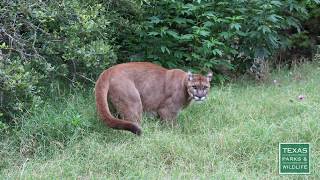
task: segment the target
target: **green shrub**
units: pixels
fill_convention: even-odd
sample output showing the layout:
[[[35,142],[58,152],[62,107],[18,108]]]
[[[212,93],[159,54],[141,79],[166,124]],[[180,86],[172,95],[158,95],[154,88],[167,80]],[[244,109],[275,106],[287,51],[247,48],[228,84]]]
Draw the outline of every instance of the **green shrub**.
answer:
[[[255,58],[259,58],[266,59],[272,55],[281,48],[288,48],[288,35],[280,32],[293,27],[296,31],[300,31],[301,25],[299,20],[306,19],[308,16],[305,3],[296,1],[276,1],[272,0],[264,1],[259,0],[251,1],[235,1],[231,0],[217,1],[193,1],[171,0],[165,0],[163,1],[151,1],[145,4],[147,15],[140,34],[141,41],[137,51],[143,52],[146,59],[159,63],[167,67],[179,67],[184,66],[202,71],[206,69],[214,69],[222,65],[232,68],[246,67]],[[307,1],[313,3],[317,1]]]
[[[35,62],[26,61],[22,61],[18,56],[12,59],[8,59],[0,61],[0,119],[4,120],[10,118],[14,118],[16,114],[23,112],[26,108],[27,110],[33,102],[40,102],[39,92],[42,90],[38,87],[39,83],[47,76],[36,71],[32,64]]]
[[[130,23],[134,18],[135,14],[140,13],[138,3],[124,0],[120,1],[112,0],[106,0],[82,1],[75,0],[65,1],[61,0],[44,2],[39,0],[23,1],[9,0],[0,2],[0,59],[1,73],[0,82],[0,93],[1,101],[0,118],[5,119],[12,119],[14,115],[24,111],[32,104],[39,104],[41,97],[52,90],[53,85],[56,81],[74,85],[79,83],[92,85],[92,83],[103,70],[112,65],[117,63],[117,53],[122,40],[128,32],[133,31],[136,27],[135,23]]]
[[[288,59],[293,59],[295,58],[291,56],[302,57],[300,56],[309,57],[315,55],[316,51],[316,45],[320,43],[320,5],[315,3],[312,3],[312,1],[303,1],[304,5],[308,11],[310,15],[306,18],[300,20],[302,23],[303,28],[301,32],[293,32],[290,34],[289,41],[289,49],[290,56],[289,54]],[[320,3],[320,0],[316,2]]]
[[[58,74],[72,80],[73,82],[77,80],[79,74],[93,78],[106,67],[110,66],[116,62],[116,56],[110,43],[110,30],[108,28],[110,21],[105,15],[107,13],[101,4],[92,2],[82,1],[66,1],[62,2],[53,2],[49,4],[47,8],[40,7],[32,9],[33,18],[37,20],[41,25],[44,31],[49,33],[49,37],[41,37],[44,39],[38,39],[41,43],[39,49],[47,61],[57,68]]]

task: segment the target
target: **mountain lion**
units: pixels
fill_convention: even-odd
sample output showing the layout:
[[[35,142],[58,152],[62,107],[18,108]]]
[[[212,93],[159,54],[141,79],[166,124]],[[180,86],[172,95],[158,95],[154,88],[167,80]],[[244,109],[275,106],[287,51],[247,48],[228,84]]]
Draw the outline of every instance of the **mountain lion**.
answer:
[[[180,110],[188,105],[192,100],[199,101],[203,101],[207,97],[209,90],[212,77],[212,73],[208,73],[208,75],[204,76],[197,74],[187,73],[179,69],[175,69],[169,70],[155,64],[144,62],[130,62],[132,63],[127,63],[116,65],[106,70],[101,74],[96,83],[95,88],[96,105],[99,116],[110,128],[126,130],[130,131],[135,134],[140,135],[141,133],[140,120],[143,112],[149,112],[156,113],[162,120],[174,120]],[[108,100],[110,101],[120,115],[121,119],[114,118],[111,114],[108,105]]]

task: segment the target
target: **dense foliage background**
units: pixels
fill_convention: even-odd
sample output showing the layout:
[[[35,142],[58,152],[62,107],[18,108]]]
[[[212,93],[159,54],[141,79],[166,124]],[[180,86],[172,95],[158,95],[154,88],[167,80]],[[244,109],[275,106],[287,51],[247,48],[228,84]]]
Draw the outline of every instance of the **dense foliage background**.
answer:
[[[92,86],[98,75],[105,69],[115,64],[130,61],[150,61],[171,68],[177,67],[200,72],[210,70],[215,71],[217,80],[225,78],[221,73],[221,69],[228,69],[232,72],[245,72],[257,58],[274,63],[290,64],[289,60],[294,55],[312,56],[319,41],[320,13],[319,0],[285,0],[281,1],[273,0],[223,0],[219,1],[209,0],[204,1],[180,0],[164,0],[160,1],[146,0],[135,1],[125,0],[97,0],[85,1],[81,0],[53,1],[29,0],[30,1],[6,0],[0,2],[0,128],[5,126],[4,122],[15,120],[17,115],[28,110],[32,106],[39,106],[46,93],[51,93],[60,87],[77,87],[82,84]]]

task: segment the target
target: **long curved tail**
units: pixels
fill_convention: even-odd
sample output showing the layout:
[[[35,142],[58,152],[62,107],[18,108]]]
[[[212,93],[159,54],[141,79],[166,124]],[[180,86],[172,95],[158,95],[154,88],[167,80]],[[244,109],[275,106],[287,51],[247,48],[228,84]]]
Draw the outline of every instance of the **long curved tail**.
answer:
[[[141,130],[139,126],[132,122],[115,118],[111,115],[108,105],[107,98],[108,91],[109,89],[109,85],[108,72],[106,71],[101,74],[96,83],[95,87],[95,91],[96,103],[97,111],[101,119],[106,123],[108,127],[116,129],[125,130],[126,130],[138,135],[141,135]]]

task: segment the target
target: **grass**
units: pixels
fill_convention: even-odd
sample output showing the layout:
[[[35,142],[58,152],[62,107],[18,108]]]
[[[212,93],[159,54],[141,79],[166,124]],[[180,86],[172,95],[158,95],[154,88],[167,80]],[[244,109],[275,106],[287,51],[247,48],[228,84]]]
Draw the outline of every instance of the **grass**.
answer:
[[[34,108],[33,115],[23,117],[23,123],[15,128],[3,130],[0,142],[0,178],[49,178],[47,179],[65,177],[86,179],[108,177],[112,179],[118,178],[143,179],[192,179],[196,178],[233,179],[301,179],[305,178],[320,179],[320,125],[319,121],[320,113],[320,64],[313,63],[301,66],[290,71],[284,70],[273,74],[271,79],[276,79],[278,83],[254,84],[244,80],[221,87],[213,87],[208,101],[201,104],[194,103],[180,114],[178,127],[167,127],[155,119],[145,117],[142,122],[143,134],[140,138],[128,132],[113,130],[105,127],[96,117],[93,93],[78,93],[54,98],[43,106]],[[310,142],[312,147],[311,160],[311,175],[278,175],[278,142]],[[296,98],[301,94],[305,95],[305,99],[301,101]]]

